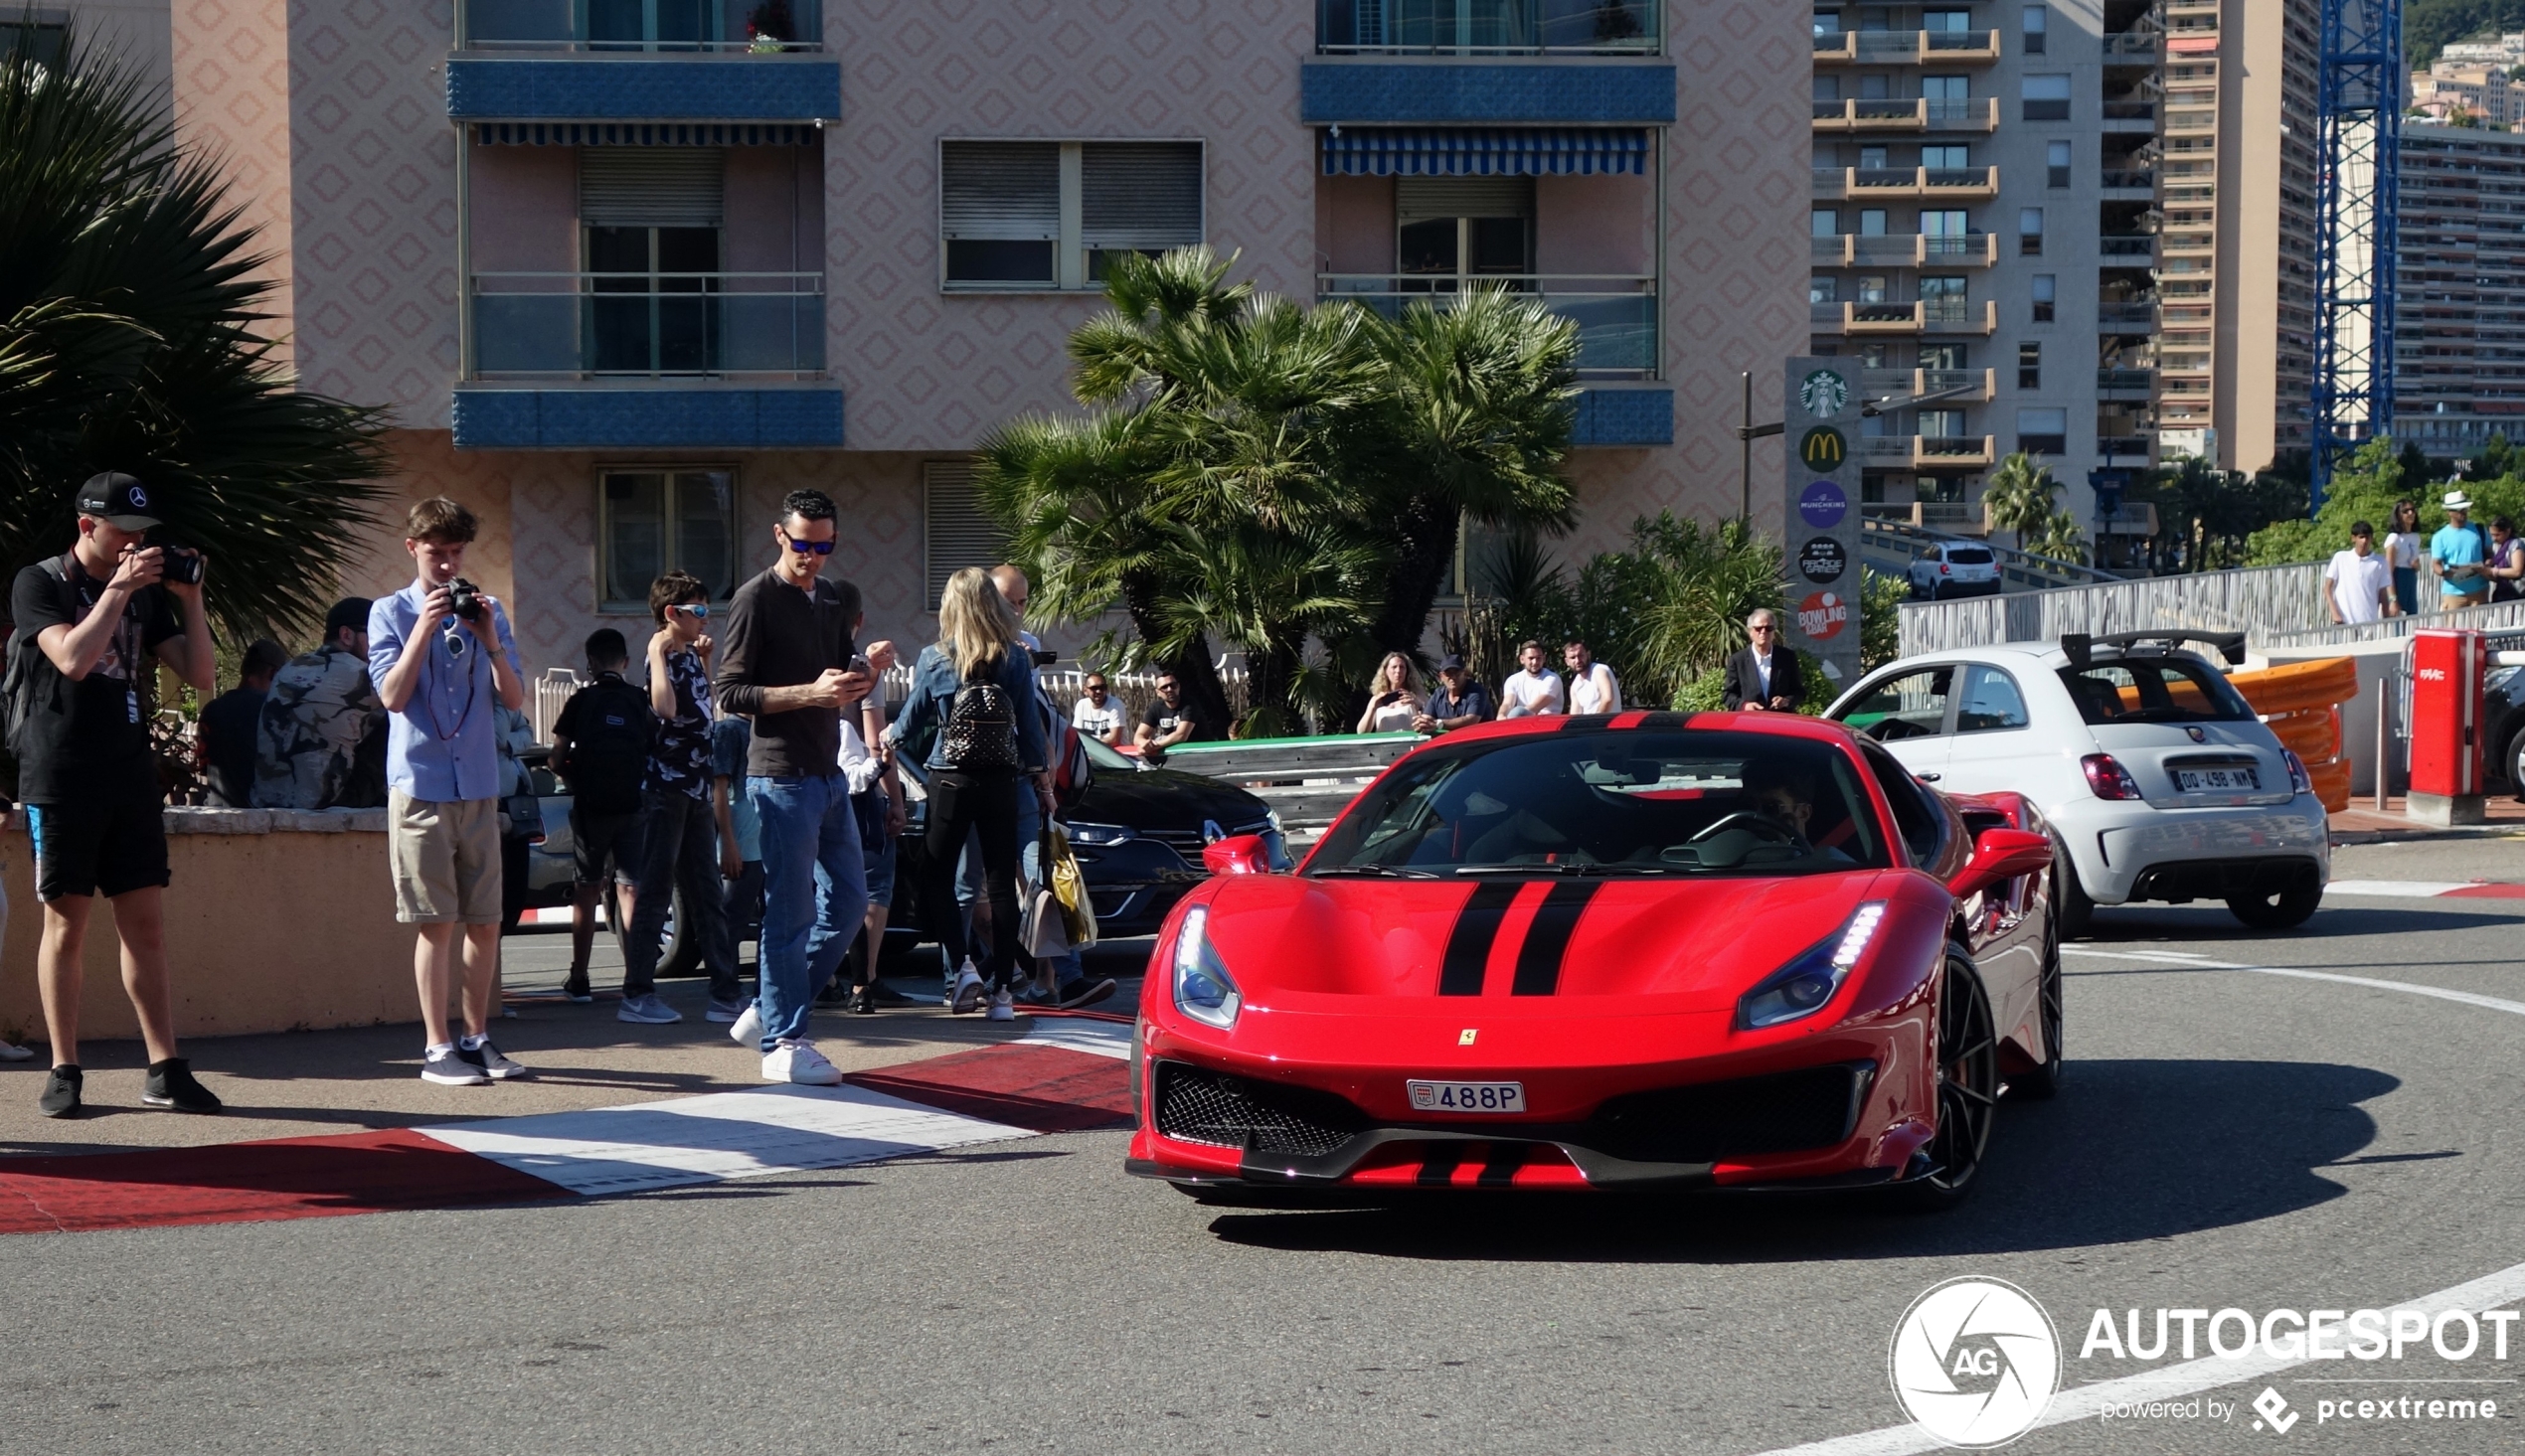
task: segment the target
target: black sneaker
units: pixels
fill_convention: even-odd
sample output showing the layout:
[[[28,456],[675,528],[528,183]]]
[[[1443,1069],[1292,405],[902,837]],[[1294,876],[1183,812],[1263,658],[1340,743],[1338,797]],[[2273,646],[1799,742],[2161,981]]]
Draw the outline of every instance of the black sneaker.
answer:
[[[467,1049],[459,1041],[456,1053],[459,1059],[479,1069],[492,1080],[523,1079],[531,1075],[529,1068],[506,1056],[486,1038],[478,1048]]]
[[[465,1059],[456,1048],[450,1047],[440,1051],[426,1052],[420,1075],[422,1079],[436,1084],[457,1086],[488,1085],[492,1080],[483,1067]]]
[[[53,1068],[38,1103],[41,1114],[50,1117],[65,1117],[80,1111],[84,1076],[81,1066],[74,1064],[60,1064]]]
[[[1095,1004],[1111,997],[1116,989],[1116,982],[1111,978],[1081,978],[1063,984],[1059,990],[1057,1004],[1060,1009],[1075,1009]]]
[[[879,1009],[912,1009],[922,1004],[890,987],[882,979],[867,984],[865,994],[872,1005]]]
[[[567,977],[563,989],[564,998],[574,1003],[587,1004],[592,1003],[592,993],[589,979],[584,971],[574,971]]]
[[[169,1058],[149,1065],[141,1098],[145,1104],[192,1113],[218,1113],[224,1109],[221,1100],[194,1077],[185,1058]]]

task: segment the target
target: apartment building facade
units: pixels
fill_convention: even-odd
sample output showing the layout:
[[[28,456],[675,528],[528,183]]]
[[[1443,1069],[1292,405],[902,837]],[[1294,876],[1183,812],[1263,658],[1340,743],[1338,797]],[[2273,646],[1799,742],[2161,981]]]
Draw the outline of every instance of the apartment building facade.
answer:
[[[2401,140],[2394,435],[2442,458],[2478,451],[2495,432],[2525,443],[2525,134],[2406,121]]]
[[[2061,502],[2092,532],[2124,538],[2146,530],[2144,507],[2097,522],[2089,473],[2141,474],[2154,458],[2154,342],[2159,326],[2152,230],[2158,193],[2157,80],[2161,55],[2156,14],[2145,0],[2038,4],[1931,0],[1918,6],[1816,5],[1813,40],[1815,155],[1810,223],[1810,348],[1859,359],[1872,397],[1934,397],[1867,421],[1865,489],[1876,513],[1949,530],[1982,530],[1979,489],[1989,468],[2013,450],[2043,456],[2066,486]]]
[[[833,494],[846,516],[837,568],[864,588],[871,635],[925,641],[943,574],[999,553],[966,480],[968,454],[993,426],[1028,411],[1068,409],[1066,335],[1097,311],[1102,255],[1207,242],[1264,290],[1394,307],[1490,280],[1536,294],[1580,321],[1585,349],[1572,473],[1583,518],[1566,552],[1611,545],[1641,512],[1733,513],[1739,371],[1776,388],[1777,361],[1801,349],[1804,12],[1774,0],[1257,0],[1244,4],[1105,0],[470,0],[418,11],[351,0],[209,0],[177,8],[174,74],[179,126],[225,155],[280,284],[280,328],[305,388],[390,410],[400,495],[454,494],[486,519],[475,578],[510,597],[530,667],[572,665],[588,630],[645,620],[645,582],[668,566],[697,571],[721,593],[766,560],[766,527],[783,492],[809,484]],[[383,523],[362,585],[399,583],[409,568]]]

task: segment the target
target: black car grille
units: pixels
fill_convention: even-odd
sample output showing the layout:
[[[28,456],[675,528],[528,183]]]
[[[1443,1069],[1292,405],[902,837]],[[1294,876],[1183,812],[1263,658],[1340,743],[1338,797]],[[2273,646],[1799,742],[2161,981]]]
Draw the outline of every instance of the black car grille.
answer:
[[[1198,864],[1205,843],[1204,832],[1201,828],[1164,828],[1140,830],[1141,837],[1157,841],[1176,850],[1194,864]],[[1223,827],[1224,835],[1235,836],[1265,833],[1270,827],[1267,819],[1259,819],[1250,823]]]
[[[1179,1140],[1263,1153],[1315,1157],[1335,1152],[1365,1127],[1365,1119],[1356,1107],[1337,1095],[1214,1072],[1180,1063],[1160,1061],[1156,1069],[1156,1128],[1162,1135]]]
[[[1635,1162],[1706,1164],[1749,1155],[1797,1151],[1835,1145],[1850,1134],[1873,1062],[1852,1062],[1750,1078],[1638,1092],[1610,1099],[1599,1107],[1586,1133],[1587,1145],[1611,1156]]]

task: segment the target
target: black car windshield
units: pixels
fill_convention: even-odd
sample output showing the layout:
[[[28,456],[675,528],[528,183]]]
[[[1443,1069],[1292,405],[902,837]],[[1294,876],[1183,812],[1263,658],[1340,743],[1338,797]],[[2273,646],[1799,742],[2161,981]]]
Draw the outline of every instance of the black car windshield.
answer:
[[[2119,723],[2241,722],[2257,716],[2225,678],[2202,661],[2186,656],[2128,658],[2094,662],[2085,668],[2065,667],[2059,671],[2088,726]]]
[[[1684,730],[1567,731],[1443,745],[1417,753],[1369,789],[1306,863],[1307,875],[1592,875],[1795,876],[1888,866],[1886,843],[1849,753],[1828,742],[1771,733]]]

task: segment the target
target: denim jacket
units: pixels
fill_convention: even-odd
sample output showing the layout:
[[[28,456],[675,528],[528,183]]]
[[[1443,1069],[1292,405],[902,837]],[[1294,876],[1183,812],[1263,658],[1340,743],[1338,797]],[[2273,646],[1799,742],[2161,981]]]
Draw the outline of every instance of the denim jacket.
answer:
[[[962,681],[945,649],[935,644],[924,649],[915,666],[909,697],[886,734],[897,743],[908,741],[926,728],[941,728]],[[1015,720],[1020,760],[1028,772],[1040,771],[1046,761],[1046,741],[1041,715],[1032,711],[1037,694],[1031,660],[1021,647],[1006,653],[993,677],[1007,694]],[[933,770],[947,767],[942,758],[943,734],[939,732],[933,740],[925,766]]]

